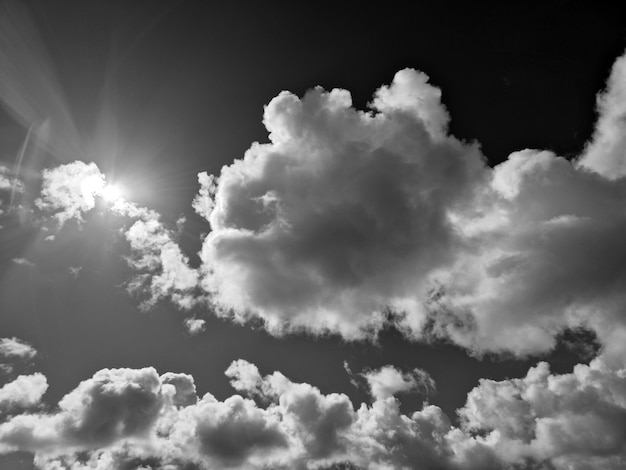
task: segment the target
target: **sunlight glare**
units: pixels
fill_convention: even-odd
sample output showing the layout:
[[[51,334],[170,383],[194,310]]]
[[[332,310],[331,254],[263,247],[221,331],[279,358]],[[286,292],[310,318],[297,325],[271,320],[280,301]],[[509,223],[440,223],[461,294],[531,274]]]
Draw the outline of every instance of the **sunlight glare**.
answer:
[[[107,184],[102,190],[101,194],[104,200],[110,202],[114,202],[122,198],[122,191],[120,187],[116,185],[112,184]]]

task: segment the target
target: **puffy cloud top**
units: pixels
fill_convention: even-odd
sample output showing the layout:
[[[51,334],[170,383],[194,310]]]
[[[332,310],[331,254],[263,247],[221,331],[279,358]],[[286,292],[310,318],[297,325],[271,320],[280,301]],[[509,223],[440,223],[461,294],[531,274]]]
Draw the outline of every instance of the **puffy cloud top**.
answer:
[[[265,469],[356,468],[379,469],[406,468],[460,470],[531,468],[551,468],[556,470],[613,469],[626,465],[626,369],[610,366],[603,355],[588,365],[578,365],[570,374],[552,374],[546,363],[539,363],[522,378],[501,381],[483,380],[469,393],[465,406],[459,410],[461,426],[454,426],[439,407],[427,404],[409,415],[400,412],[400,402],[390,393],[411,388],[418,376],[399,372],[388,367],[369,373],[370,382],[388,385],[378,388],[372,403],[355,408],[346,395],[334,393],[324,394],[313,385],[293,382],[278,371],[262,377],[255,365],[242,360],[234,361],[226,372],[238,390],[259,399],[260,405],[250,398],[234,395],[220,401],[208,393],[198,400],[191,376],[167,372],[159,377],[153,369],[103,369],[62,398],[55,412],[17,415],[0,424],[0,452],[23,450],[34,452],[37,465],[43,469],[101,470],[112,468],[144,468],[153,470],[230,468],[237,469]]]
[[[394,396],[399,393],[417,390],[422,393],[427,394],[435,389],[435,384],[433,380],[426,371],[420,369],[416,369],[408,373],[403,373],[392,366],[384,366],[378,370],[367,372],[363,374],[369,385],[371,394],[374,398],[379,400],[388,398]]]
[[[18,358],[30,360],[34,358],[37,352],[31,345],[18,338],[12,337],[14,338],[0,338],[0,357],[9,358]]]
[[[381,326],[384,309],[390,306],[408,315],[407,324],[420,325],[425,318],[419,300],[433,271],[449,264],[463,243],[447,217],[448,212],[463,207],[473,191],[477,180],[484,178],[486,172],[478,149],[443,134],[447,114],[439,100],[439,90],[428,84],[424,74],[407,69],[397,74],[391,86],[380,89],[374,101],[375,114],[352,109],[348,91],[313,89],[301,99],[288,92],[280,93],[265,109],[264,122],[270,134],[271,144],[254,144],[243,159],[223,168],[218,180],[201,174],[202,187],[194,207],[209,219],[212,230],[202,246],[204,286],[218,306],[244,319],[253,314],[260,316],[271,331],[304,328],[314,331],[335,331],[353,339]]]

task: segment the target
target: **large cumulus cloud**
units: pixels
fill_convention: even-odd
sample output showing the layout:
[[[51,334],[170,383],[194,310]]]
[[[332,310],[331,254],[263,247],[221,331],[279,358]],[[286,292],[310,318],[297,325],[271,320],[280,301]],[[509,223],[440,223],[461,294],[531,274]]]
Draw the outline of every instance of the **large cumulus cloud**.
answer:
[[[203,243],[203,287],[212,294],[215,304],[241,318],[257,314],[272,331],[303,328],[316,332],[333,331],[354,339],[378,328],[383,320],[383,310],[389,308],[407,315],[406,324],[417,330],[425,318],[420,299],[433,272],[450,263],[464,244],[447,217],[450,210],[462,210],[486,172],[478,147],[447,135],[448,114],[439,99],[440,91],[428,83],[425,74],[407,69],[397,73],[392,84],[377,91],[370,113],[353,109],[348,91],[312,89],[302,99],[283,91],[265,109],[264,122],[269,132],[270,144],[254,144],[242,159],[223,169],[217,180],[205,174],[200,175],[201,191],[194,204],[200,214],[207,215],[212,230]]]
[[[626,198],[626,183],[621,171],[624,163],[623,77],[625,57],[616,61],[606,89],[598,97],[598,120],[594,136],[577,160],[569,161],[549,151],[527,149],[515,152],[505,161],[489,169],[476,144],[462,143],[447,132],[449,118],[438,91],[423,73],[408,69],[398,72],[391,84],[376,91],[369,112],[354,109],[348,91],[314,88],[301,98],[283,91],[266,106],[264,118],[270,143],[252,145],[243,158],[223,168],[219,176],[199,174],[200,190],[192,205],[212,227],[203,243],[200,269],[192,269],[174,234],[155,212],[120,199],[107,208],[134,221],[124,232],[133,252],[128,262],[138,273],[128,282],[129,289],[147,294],[142,305],[148,307],[167,297],[186,310],[208,300],[212,311],[240,320],[259,319],[275,334],[302,329],[314,333],[332,332],[350,339],[369,337],[390,321],[408,336],[417,340],[427,333],[444,336],[475,352],[508,351],[522,355],[550,350],[563,329],[582,326],[594,329],[604,347],[616,348],[621,336],[615,331],[626,328],[625,308],[626,252],[620,237],[626,227],[623,205]],[[106,182],[94,164],[75,162],[45,171],[39,207],[50,212],[62,223],[93,208]]]
[[[376,91],[370,113],[353,109],[348,91],[313,89],[301,98],[283,91],[266,107],[264,120],[271,143],[253,145],[243,158],[223,168],[218,178],[204,173],[198,178],[202,188],[193,205],[212,225],[202,250],[202,287],[209,293],[216,309],[241,319],[259,317],[273,333],[302,329],[316,333],[330,331],[351,339],[368,336],[390,320],[411,338],[420,338],[426,333],[444,336],[475,352],[509,351],[522,356],[553,349],[557,335],[569,327],[592,328],[606,347],[626,323],[626,298],[621,287],[626,280],[626,252],[620,238],[626,227],[624,163],[624,59],[617,60],[606,88],[599,96],[597,131],[578,159],[567,160],[549,151],[528,149],[515,152],[493,168],[486,167],[477,145],[460,142],[447,132],[448,114],[441,103],[439,90],[428,83],[426,75],[408,69],[397,73],[392,83]]]
[[[426,332],[444,336],[473,351],[509,351],[522,355],[551,349],[557,335],[568,327],[592,327],[606,348],[626,325],[625,308],[626,253],[620,235],[626,227],[623,205],[626,195],[623,168],[623,74],[625,57],[616,62],[606,88],[598,97],[598,120],[594,136],[577,160],[569,161],[548,151],[524,149],[493,168],[487,167],[477,145],[461,142],[447,133],[449,117],[440,99],[441,93],[423,73],[408,69],[398,72],[391,84],[376,91],[369,112],[354,109],[348,91],[314,88],[301,98],[283,91],[266,106],[264,120],[271,142],[253,145],[241,160],[223,168],[219,176],[199,174],[200,191],[192,206],[210,222],[211,230],[203,244],[200,269],[192,269],[172,230],[168,229],[155,212],[120,199],[108,209],[135,222],[124,232],[134,254],[128,260],[138,274],[129,281],[129,288],[147,293],[144,307],[168,297],[186,310],[208,300],[213,311],[242,320],[257,318],[274,334],[297,330],[337,333],[348,339],[370,337],[390,320],[411,338],[422,338]],[[93,208],[105,185],[104,175],[92,164],[75,162],[45,171],[39,207],[53,212],[61,224]]]

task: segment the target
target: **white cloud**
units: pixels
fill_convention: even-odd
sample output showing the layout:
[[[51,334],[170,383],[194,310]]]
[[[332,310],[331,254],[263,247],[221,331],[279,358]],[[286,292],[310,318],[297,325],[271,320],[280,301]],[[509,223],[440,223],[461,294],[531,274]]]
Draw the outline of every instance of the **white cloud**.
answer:
[[[335,332],[348,339],[371,337],[389,321],[409,337],[417,340],[426,333],[444,336],[476,353],[505,350],[521,355],[549,350],[563,329],[581,326],[592,328],[605,348],[613,348],[614,329],[626,328],[626,295],[621,287],[626,280],[626,251],[620,237],[626,227],[623,203],[626,196],[626,181],[620,175],[622,125],[624,57],[618,60],[602,97],[596,135],[579,161],[572,163],[548,151],[521,150],[493,169],[487,167],[477,145],[464,143],[447,134],[449,116],[440,101],[441,94],[420,71],[403,70],[374,94],[371,113],[353,109],[348,91],[313,89],[300,98],[286,91],[279,94],[265,108],[264,123],[271,136],[268,144],[253,144],[243,158],[223,168],[219,177],[199,173],[200,190],[192,205],[212,226],[203,244],[200,269],[193,269],[176,240],[176,234],[164,225],[156,212],[119,199],[108,210],[135,221],[125,233],[133,251],[129,262],[138,273],[128,283],[129,288],[146,294],[144,308],[166,298],[186,310],[208,301],[213,312],[241,321],[258,317],[273,334],[304,330],[311,333]],[[75,162],[45,172],[40,207],[55,211],[61,223],[90,209],[105,180],[94,164]]]
[[[392,397],[399,393],[413,391],[417,391],[426,395],[435,390],[435,383],[427,372],[417,368],[410,372],[404,373],[392,366],[388,365],[374,371],[366,372],[362,374],[368,383],[372,397],[378,400],[383,400],[387,398]]]
[[[215,192],[217,188],[216,179],[213,175],[210,175],[206,172],[202,172],[198,174],[198,180],[200,187],[199,193],[194,199],[192,206],[199,215],[207,219],[209,218],[214,206],[213,200]]]
[[[202,319],[196,318],[187,318],[184,323],[186,327],[190,334],[195,335],[193,334],[198,334],[204,331],[206,327],[206,321]]]
[[[61,225],[72,219],[82,222],[82,214],[94,208],[96,201],[95,197],[101,193],[105,186],[105,179],[95,163],[86,163],[79,160],[50,169],[45,169],[42,176],[43,180],[40,197],[36,201],[36,205],[42,210],[54,212],[55,217]]]
[[[352,109],[350,94],[344,90],[311,90],[301,99],[284,91],[265,108],[264,123],[270,134],[271,144],[253,144],[243,159],[223,168],[218,179],[200,174],[201,190],[195,204],[197,212],[208,216],[212,230],[205,239],[202,253],[205,289],[212,295],[217,307],[242,319],[256,314],[273,332],[281,332],[283,328],[338,332],[349,338],[364,337],[381,326],[386,307],[407,313],[405,327],[418,333],[425,316],[420,299],[434,270],[447,266],[464,244],[446,216],[450,210],[460,210],[471,197],[477,182],[488,174],[477,146],[466,144],[444,134],[448,114],[439,101],[439,90],[428,84],[424,74],[407,69],[397,74],[391,86],[380,89],[373,102],[374,114]]]
[[[48,387],[47,379],[42,373],[36,373],[31,375],[20,375],[14,380],[0,387],[0,410],[10,410],[16,408],[23,408],[30,407],[39,403],[41,399]]]
[[[171,395],[173,405],[178,406],[187,406],[195,404],[197,401],[196,389],[193,377],[191,375],[180,373],[175,373],[169,372],[162,375],[160,379],[163,386],[170,385],[174,388],[173,392]]]
[[[34,263],[25,258],[21,257],[16,257],[18,258],[13,258],[11,261],[16,264],[19,265],[23,266],[27,266],[31,267],[34,266]]]
[[[456,268],[449,270],[449,277],[442,276],[443,294],[435,303],[435,323],[458,343],[476,351],[511,351],[521,355],[549,350],[555,345],[555,335],[569,327],[582,326],[593,328],[605,346],[613,329],[626,325],[626,296],[621,287],[626,281],[626,251],[620,235],[626,228],[626,215],[622,208],[626,192],[626,180],[610,180],[581,168],[549,152],[526,150],[511,155],[507,161],[495,167],[492,176],[490,206],[483,212],[497,214],[499,222],[478,230],[470,239],[476,248],[474,252],[458,257]]]
[[[626,160],[624,156],[626,149],[626,54],[614,62],[607,85],[606,90],[597,96],[598,118],[593,138],[588,144],[579,162],[581,166],[591,169],[610,179],[620,178],[626,176]]]
[[[29,360],[33,358],[37,353],[36,349],[29,344],[17,338],[13,337],[14,338],[0,338],[0,357],[9,358],[19,358]]]
[[[581,470],[589,468],[621,468],[626,462],[626,368],[612,368],[601,356],[588,365],[577,365],[572,374],[552,375],[544,362],[529,370],[525,378],[500,381],[483,380],[469,393],[466,405],[460,411],[461,427],[454,426],[438,406],[428,405],[408,415],[403,413],[391,389],[374,395],[374,401],[356,409],[345,394],[323,394],[313,385],[293,382],[278,371],[263,377],[254,364],[236,360],[226,371],[236,389],[259,399],[263,406],[236,394],[220,402],[209,393],[198,399],[191,375],[168,373],[158,377],[153,369],[104,369],[82,383],[59,402],[58,410],[45,414],[18,414],[0,425],[0,450],[5,452],[18,449],[34,452],[38,466],[44,469],[76,469],[145,468],[158,469],[191,468],[283,469],[340,468],[396,469],[401,468],[476,470],[514,468],[550,468],[556,470]],[[403,384],[390,387],[397,391],[408,390],[411,380],[398,374]],[[395,375],[378,371],[378,377]]]
[[[128,260],[130,265],[136,270],[141,271],[147,274],[134,277],[130,285],[132,289],[146,291],[150,297],[143,303],[144,307],[149,308],[162,298],[169,298],[182,308],[189,309],[197,302],[198,298],[192,293],[198,284],[198,272],[190,267],[188,259],[182,252],[179,246],[174,242],[172,233],[164,227],[157,218],[147,218],[138,220],[126,231],[125,235],[130,244],[133,254]]]
[[[460,413],[466,430],[480,430],[490,433],[493,449],[505,462],[531,458],[539,462],[551,462],[556,469],[621,468],[626,462],[626,369],[610,369],[601,358],[595,360],[589,365],[577,365],[571,374],[551,375],[547,363],[541,363],[528,371],[527,377],[499,382],[484,380],[469,394],[467,403]]]
[[[68,449],[86,449],[106,446],[126,437],[140,437],[150,430],[163,404],[163,399],[160,392],[161,384],[158,376],[152,367],[138,370],[126,369],[104,369],[98,372],[90,379],[84,381],[75,389],[62,398],[58,405],[59,411],[52,414],[25,414],[16,416],[0,425],[0,442],[8,449],[19,449],[44,452],[61,451]]]
[[[410,338],[419,338],[425,331],[446,337],[475,352],[508,351],[524,356],[554,348],[556,336],[566,328],[582,326],[594,329],[605,346],[616,322],[626,326],[626,297],[621,287],[626,281],[626,252],[621,239],[626,227],[623,205],[626,195],[626,183],[617,170],[589,172],[591,151],[601,154],[619,167],[625,160],[618,144],[594,144],[605,138],[617,143],[626,133],[622,125],[624,57],[617,60],[606,92],[602,95],[597,134],[580,163],[568,161],[547,151],[527,150],[516,152],[492,170],[486,167],[476,146],[459,142],[447,133],[448,114],[440,102],[440,91],[428,84],[426,75],[407,69],[397,73],[392,84],[376,91],[372,114],[354,110],[348,91],[311,89],[302,99],[283,91],[266,107],[264,122],[270,134],[270,144],[254,144],[243,158],[223,168],[218,178],[200,173],[201,190],[193,206],[210,221],[212,230],[203,242],[201,286],[209,293],[217,311],[243,320],[256,315],[275,334],[296,330],[338,333],[349,339],[371,336],[390,318]]]

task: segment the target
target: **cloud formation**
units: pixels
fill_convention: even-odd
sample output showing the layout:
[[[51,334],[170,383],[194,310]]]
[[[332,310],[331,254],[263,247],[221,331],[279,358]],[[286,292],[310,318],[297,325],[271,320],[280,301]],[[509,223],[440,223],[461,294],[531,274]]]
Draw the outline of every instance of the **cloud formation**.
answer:
[[[23,450],[33,452],[38,468],[83,470],[111,468],[182,469],[301,469],[358,468],[377,469],[406,468],[464,470],[524,468],[549,468],[557,470],[581,470],[589,468],[621,468],[626,462],[626,369],[610,367],[601,357],[564,375],[551,374],[547,363],[538,363],[524,378],[499,381],[483,380],[469,393],[465,406],[459,410],[460,425],[455,427],[439,407],[427,404],[409,415],[401,413],[399,400],[380,388],[372,388],[373,402],[355,407],[346,394],[323,394],[314,385],[293,382],[278,371],[263,377],[256,366],[243,360],[234,361],[226,372],[234,388],[242,393],[219,401],[209,393],[198,399],[191,375],[168,373],[159,376],[154,369],[103,369],[61,399],[56,411],[42,414],[21,413],[0,424],[0,452]],[[389,366],[369,373],[369,377],[404,377],[401,372]],[[409,386],[399,386],[394,391],[406,391]]]
[[[36,349],[26,342],[15,337],[10,338],[0,338],[0,357],[5,358],[17,358],[29,360],[35,357],[37,353]]]
[[[528,149],[515,152],[495,167],[488,168],[477,145],[461,142],[447,133],[448,115],[440,100],[441,93],[422,73],[407,69],[397,73],[392,83],[376,91],[369,113],[353,109],[348,91],[312,89],[302,99],[283,91],[266,108],[264,119],[271,143],[252,145],[243,159],[223,168],[219,177],[200,174],[201,190],[193,205],[212,225],[202,249],[202,285],[219,311],[241,319],[259,317],[273,334],[296,330],[337,333],[348,339],[368,337],[389,321],[414,340],[429,335],[446,337],[474,352],[505,351],[524,356],[553,349],[556,336],[568,328],[591,327],[606,347],[626,324],[626,298],[621,287],[626,280],[626,252],[620,238],[626,227],[623,205],[626,198],[623,110],[626,102],[623,79],[626,57],[617,59],[606,89],[598,97],[599,116],[594,136],[578,160],[569,161],[549,151]]]
[[[192,205],[212,226],[202,245],[200,269],[193,269],[176,240],[175,231],[165,226],[157,213],[119,198],[107,209],[133,221],[124,233],[133,251],[128,263],[138,272],[128,283],[129,289],[145,293],[144,308],[166,298],[186,310],[205,302],[213,312],[239,320],[260,319],[274,335],[303,330],[315,334],[331,332],[349,339],[370,338],[391,322],[408,337],[418,340],[431,335],[444,337],[476,353],[507,351],[522,356],[550,350],[563,329],[581,327],[593,329],[604,348],[619,350],[620,330],[626,330],[626,298],[621,287],[626,280],[626,252],[620,238],[626,226],[623,202],[626,198],[626,184],[620,169],[624,165],[622,146],[625,56],[616,61],[606,88],[598,97],[598,120],[594,136],[578,159],[569,161],[548,151],[528,149],[515,152],[505,161],[489,169],[477,143],[465,143],[448,134],[449,115],[441,102],[441,91],[428,83],[427,75],[408,68],[397,73],[391,83],[375,92],[370,111],[356,111],[346,90],[313,88],[301,98],[283,91],[265,107],[264,123],[269,133],[269,144],[253,144],[244,157],[223,168],[219,176],[199,173],[200,190]],[[91,209],[104,187],[104,177],[94,164],[75,162],[46,171],[39,208],[53,212],[61,224]]]
[[[456,266],[441,278],[442,296],[433,303],[434,320],[440,330],[460,344],[474,350],[491,351],[507,350],[520,354],[526,354],[549,350],[555,345],[555,335],[569,327],[584,326],[594,329],[603,344],[608,342],[615,329],[624,328],[626,299],[620,286],[626,281],[626,254],[620,234],[626,227],[626,216],[622,209],[626,194],[626,180],[606,178],[546,151],[525,150],[511,155],[508,160],[495,167],[488,189],[491,204],[482,219],[465,218],[459,223],[476,248],[474,252],[459,257]]]
[[[166,298],[186,310],[208,301],[212,311],[242,321],[259,318],[273,334],[304,330],[315,334],[330,332],[351,339],[370,337],[391,322],[413,340],[429,335],[446,337],[474,352],[507,351],[522,355],[546,351],[555,346],[555,337],[565,329],[581,326],[592,329],[607,349],[618,329],[626,329],[626,298],[621,287],[626,279],[626,252],[620,237],[626,227],[623,202],[626,198],[626,184],[620,169],[624,165],[623,143],[624,74],[626,58],[617,59],[606,88],[599,96],[597,131],[578,160],[568,161],[548,151],[527,149],[515,152],[505,161],[489,169],[477,144],[461,142],[447,132],[449,116],[441,101],[441,91],[428,83],[427,75],[407,68],[397,73],[391,84],[376,91],[369,112],[354,109],[348,91],[314,88],[301,98],[283,91],[266,106],[264,117],[270,143],[252,145],[243,158],[223,167],[220,176],[199,174],[200,190],[192,205],[212,226],[202,245],[200,269],[193,269],[176,240],[175,231],[164,226],[157,213],[119,198],[108,209],[133,221],[124,233],[133,251],[128,263],[138,272],[128,283],[129,289],[147,294],[142,305],[147,308]],[[96,165],[74,162],[44,172],[39,208],[53,212],[61,224],[93,208],[106,183]]]
[[[14,380],[0,387],[0,411],[10,411],[16,408],[27,408],[38,404],[48,387],[47,379],[42,373],[36,373],[31,375],[20,375]]]
[[[12,375],[16,370],[30,363],[37,354],[36,349],[26,342],[15,337],[10,338],[0,338],[0,372],[3,374]]]
[[[591,169],[610,179],[616,179],[626,176],[626,160],[623,155],[626,150],[626,125],[624,119],[626,115],[626,56],[622,56],[616,60],[612,68],[605,91],[597,96],[598,119],[593,138],[589,143],[579,162],[581,166]]]
[[[79,160],[53,168],[44,170],[42,177],[43,181],[40,196],[35,202],[40,209],[47,211],[54,212],[54,216],[61,226],[71,219],[81,222],[83,213],[93,209],[96,203],[96,196],[101,194],[105,186],[105,178],[94,162],[86,163]]]
[[[432,272],[449,265],[464,244],[446,214],[466,206],[479,182],[488,175],[477,145],[463,143],[445,133],[449,115],[439,100],[440,93],[423,73],[408,69],[398,72],[392,84],[377,91],[370,113],[353,109],[349,91],[337,89],[327,92],[319,88],[308,91],[302,99],[283,91],[265,107],[264,121],[271,143],[252,145],[243,159],[223,168],[218,179],[200,174],[201,191],[194,205],[199,214],[207,216],[212,229],[203,244],[203,286],[218,307],[243,319],[256,314],[272,332],[304,328],[314,332],[336,331],[349,338],[364,337],[382,326],[385,308],[406,314],[405,324],[418,331],[426,316],[419,296],[425,294]]]
[[[378,400],[388,398],[398,394],[413,391],[417,391],[426,395],[435,390],[436,386],[434,381],[426,371],[419,369],[415,369],[408,373],[403,373],[392,366],[388,365],[383,367],[376,371],[370,371],[362,374],[369,386],[372,397]]]

